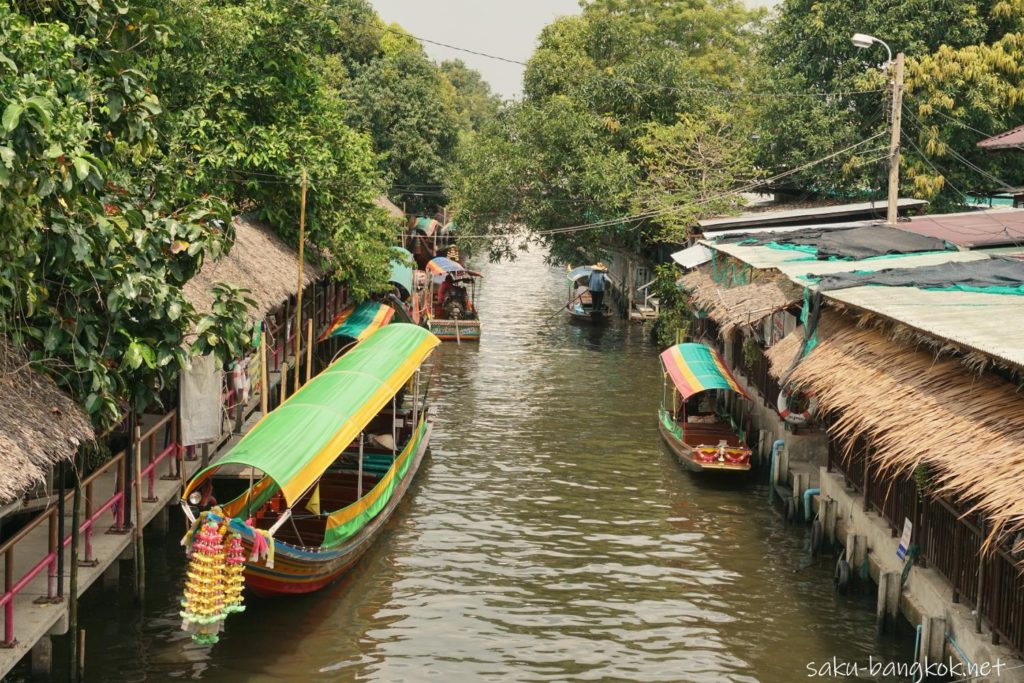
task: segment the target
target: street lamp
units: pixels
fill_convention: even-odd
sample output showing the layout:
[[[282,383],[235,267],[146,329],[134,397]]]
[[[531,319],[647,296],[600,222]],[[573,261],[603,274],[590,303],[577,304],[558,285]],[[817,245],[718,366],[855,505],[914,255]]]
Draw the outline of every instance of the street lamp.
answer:
[[[891,50],[887,43],[871,35],[860,33],[856,33],[852,36],[851,40],[854,45],[859,48],[864,49],[868,48],[877,43],[885,47],[888,55],[888,63],[891,63],[893,59]]]
[[[857,48],[866,49],[875,44],[879,44],[886,48],[888,58],[887,65],[890,70],[891,78],[890,83],[892,90],[892,105],[890,155],[890,165],[888,183],[888,194],[887,223],[892,226],[896,225],[898,218],[898,205],[901,123],[902,100],[904,73],[904,56],[902,52],[898,53],[895,60],[887,43],[871,35],[860,33],[855,33],[850,40]]]

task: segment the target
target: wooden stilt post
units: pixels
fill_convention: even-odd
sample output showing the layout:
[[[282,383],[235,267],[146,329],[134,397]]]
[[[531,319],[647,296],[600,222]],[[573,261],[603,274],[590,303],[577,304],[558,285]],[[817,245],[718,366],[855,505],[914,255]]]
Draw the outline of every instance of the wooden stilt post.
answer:
[[[68,629],[69,637],[69,648],[70,680],[75,683],[79,680],[78,653],[78,572],[79,568],[78,553],[81,520],[82,476],[82,469],[84,465],[84,456],[81,449],[76,454],[73,470],[75,479],[72,509],[72,523],[70,552]],[[136,515],[137,526],[142,527],[139,523],[142,515]],[[63,545],[58,546],[58,553],[63,554]]]
[[[264,416],[268,413],[269,399],[269,389],[267,359],[266,330],[265,323],[261,332],[260,341],[260,351],[261,391],[261,412]]]
[[[300,381],[301,335],[304,251],[306,198],[307,186],[307,174],[303,168],[301,185],[300,218],[298,252],[298,277],[295,325],[294,329],[295,333],[294,362],[295,362],[294,379],[295,388],[297,391]]]
[[[312,316],[307,322],[307,336],[306,359],[306,380],[307,384],[311,380],[313,372],[313,334],[314,326]]]
[[[132,452],[134,467],[134,498],[136,518],[135,522],[135,533],[136,591],[137,597],[140,602],[144,599],[145,585],[145,562],[143,544],[142,490],[141,460],[142,456],[141,441],[141,429],[137,424],[133,435]]]

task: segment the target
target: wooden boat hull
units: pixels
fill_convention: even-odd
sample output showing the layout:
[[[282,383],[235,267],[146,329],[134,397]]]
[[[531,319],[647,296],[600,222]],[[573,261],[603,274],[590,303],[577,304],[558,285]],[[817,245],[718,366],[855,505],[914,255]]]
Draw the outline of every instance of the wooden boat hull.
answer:
[[[602,312],[595,314],[591,312],[579,312],[571,308],[567,308],[571,318],[571,320],[580,322],[602,324],[608,321],[609,317],[607,308]]]
[[[718,462],[706,462],[696,459],[693,448],[681,440],[666,427],[663,420],[659,419],[658,424],[661,436],[681,464],[690,471],[697,472],[748,472],[751,468],[749,459],[744,463]]]
[[[397,509],[412,482],[427,451],[433,427],[433,416],[428,416],[425,422],[423,434],[407,470],[384,509],[353,537],[335,549],[305,548],[279,541],[275,543],[274,568],[267,567],[265,559],[246,562],[245,569],[246,586],[256,595],[267,597],[310,593],[322,589],[345,574],[367,551]],[[247,558],[252,552],[254,539],[250,531],[241,535]]]
[[[481,322],[477,320],[457,320],[432,319],[427,322],[427,328],[439,339],[443,341],[478,342],[481,337]]]

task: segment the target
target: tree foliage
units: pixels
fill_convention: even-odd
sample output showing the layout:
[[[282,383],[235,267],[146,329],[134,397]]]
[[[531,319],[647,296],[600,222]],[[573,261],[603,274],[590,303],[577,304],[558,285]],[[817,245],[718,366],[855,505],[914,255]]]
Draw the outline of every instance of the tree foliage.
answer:
[[[715,115],[724,130],[738,131],[744,107],[726,106],[708,94],[740,84],[744,63],[750,56],[759,15],[730,0],[702,0],[691,2],[595,0],[584,4],[582,16],[561,18],[546,27],[525,72],[525,101],[506,106],[495,125],[483,128],[468,144],[451,189],[460,228],[492,240],[492,255],[509,254],[516,235],[515,226],[524,225],[531,236],[546,243],[557,261],[589,260],[616,244],[637,248],[680,232],[672,221],[617,221],[635,209],[652,209],[658,204],[670,163],[665,156],[671,143],[686,147],[687,125]],[[687,187],[691,179],[674,179],[676,196],[701,197],[701,189]],[[722,165],[716,171],[732,178],[749,175],[749,169]],[[601,228],[574,230],[575,226],[603,222]]]
[[[1020,121],[1019,87],[1021,7],[1003,0],[893,3],[882,0],[853,3],[838,0],[787,0],[780,5],[776,19],[769,24],[761,51],[757,76],[765,87],[778,87],[791,92],[825,93],[829,96],[766,98],[761,111],[760,163],[771,171],[791,168],[884,131],[890,121],[887,73],[878,67],[887,59],[882,45],[861,51],[849,42],[853,32],[871,33],[907,55],[907,92],[904,115],[904,191],[933,200],[935,210],[963,201],[964,190],[993,189],[993,179],[963,163],[963,158],[990,174],[1009,176],[1016,183],[1022,177],[997,156],[988,155],[974,147],[984,131],[998,132]],[[855,158],[845,157],[813,168],[790,181],[810,190],[847,195],[879,190],[884,187],[885,166],[857,166]]]
[[[118,4],[93,0],[33,0],[0,7],[0,332],[27,348],[34,363],[80,399],[99,427],[113,426],[127,409],[152,407],[193,353],[214,353],[224,361],[239,356],[253,341],[247,292],[224,282],[215,286],[213,312],[199,316],[181,290],[207,259],[216,259],[231,247],[231,214],[255,210],[286,240],[297,242],[301,169],[308,173],[307,250],[358,296],[385,285],[395,228],[374,201],[392,179],[410,183],[439,182],[454,152],[456,117],[451,86],[416,45],[391,33],[364,0],[133,0]],[[411,103],[396,116],[393,98]]]

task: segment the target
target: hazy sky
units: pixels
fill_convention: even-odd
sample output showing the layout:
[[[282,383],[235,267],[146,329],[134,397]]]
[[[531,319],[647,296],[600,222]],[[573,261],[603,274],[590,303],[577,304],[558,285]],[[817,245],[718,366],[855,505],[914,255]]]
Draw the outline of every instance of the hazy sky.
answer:
[[[541,29],[557,17],[580,12],[577,0],[369,0],[385,21],[398,23],[415,36],[519,61],[526,61],[532,53]],[[425,43],[425,51],[436,60],[459,58],[482,73],[495,91],[507,99],[520,95],[523,67],[456,51]],[[775,4],[775,0],[748,0],[748,4],[759,6]]]
[[[578,0],[369,0],[385,21],[399,23],[406,30],[418,37],[442,42],[477,51],[525,62],[533,52],[541,29],[557,17],[579,12]],[[520,94],[523,67],[431,45],[424,44],[425,51],[436,60],[459,58],[480,72],[496,92],[509,99]]]

